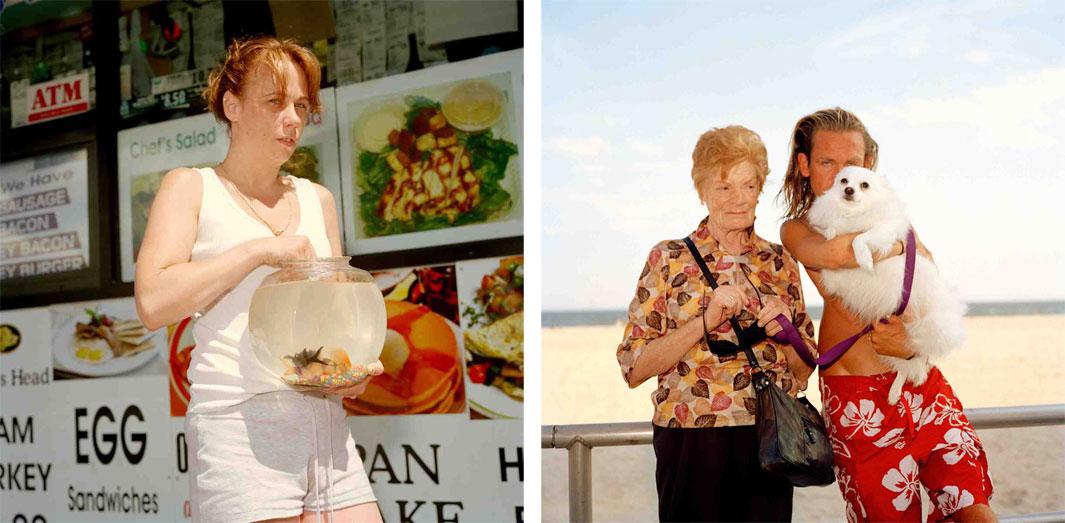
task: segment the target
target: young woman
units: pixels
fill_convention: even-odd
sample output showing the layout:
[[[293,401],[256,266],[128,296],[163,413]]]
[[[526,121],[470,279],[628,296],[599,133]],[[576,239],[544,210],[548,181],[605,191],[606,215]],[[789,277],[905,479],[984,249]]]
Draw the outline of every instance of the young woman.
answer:
[[[340,397],[354,397],[363,391],[367,382],[321,396],[295,392],[271,374],[254,358],[246,324],[253,291],[281,262],[342,255],[335,199],[327,189],[304,179],[281,176],[278,169],[293,153],[310,114],[319,111],[320,64],[312,53],[292,41],[261,37],[233,42],[222,65],[212,73],[204,95],[214,116],[229,127],[231,141],[225,160],[213,168],[177,168],[166,174],[153,204],[136,266],[135,291],[139,315],[147,328],[156,329],[195,314],[195,348],[189,370],[191,397],[186,423],[190,462],[190,497],[194,521],[304,520],[326,512],[337,521],[380,521],[380,513],[344,417]],[[379,361],[369,374],[381,373]]]

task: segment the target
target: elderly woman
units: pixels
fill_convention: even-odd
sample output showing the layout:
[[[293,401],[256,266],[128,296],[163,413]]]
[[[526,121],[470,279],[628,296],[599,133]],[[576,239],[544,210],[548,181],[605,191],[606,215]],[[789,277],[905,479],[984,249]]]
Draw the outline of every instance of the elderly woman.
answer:
[[[616,353],[624,378],[631,388],[656,375],[659,384],[652,397],[659,513],[661,521],[774,521],[791,519],[792,487],[787,480],[764,473],[759,467],[755,423],[755,394],[751,385],[751,367],[743,352],[723,350],[714,340],[739,342],[728,320],[734,316],[745,331],[757,324],[771,337],[782,329],[774,319],[781,314],[791,320],[812,347],[813,325],[805,310],[797,264],[781,247],[754,234],[755,209],[768,172],[765,146],[757,134],[738,125],[708,131],[700,137],[693,153],[692,180],[700,198],[710,213],[689,236],[720,287],[712,291],[683,239],[662,241],[651,250],[638,282],[636,295],[629,307],[625,336]],[[804,389],[811,372],[791,347],[766,337],[751,343],[759,364],[777,385],[793,394]]]

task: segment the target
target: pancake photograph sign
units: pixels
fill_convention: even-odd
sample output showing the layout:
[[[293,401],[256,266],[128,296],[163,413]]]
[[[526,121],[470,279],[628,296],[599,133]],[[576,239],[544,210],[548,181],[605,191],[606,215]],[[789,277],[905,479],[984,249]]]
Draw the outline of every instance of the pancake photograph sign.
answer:
[[[362,395],[355,399],[344,399],[344,405],[349,414],[364,415],[436,414],[453,414],[466,412],[466,396],[463,377],[463,367],[456,284],[456,271],[453,264],[382,271],[372,273],[384,295],[387,318],[387,331],[380,359],[384,367],[384,373],[373,378]]]

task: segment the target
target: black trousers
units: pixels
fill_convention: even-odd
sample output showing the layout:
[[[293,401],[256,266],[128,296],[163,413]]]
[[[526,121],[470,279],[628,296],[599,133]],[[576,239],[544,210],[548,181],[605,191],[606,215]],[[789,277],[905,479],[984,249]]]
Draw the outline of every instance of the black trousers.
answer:
[[[653,426],[653,444],[657,460],[656,479],[659,502],[659,517],[661,521],[791,521],[793,488],[787,480],[762,472],[758,462],[757,436],[754,426],[707,428],[668,428]]]

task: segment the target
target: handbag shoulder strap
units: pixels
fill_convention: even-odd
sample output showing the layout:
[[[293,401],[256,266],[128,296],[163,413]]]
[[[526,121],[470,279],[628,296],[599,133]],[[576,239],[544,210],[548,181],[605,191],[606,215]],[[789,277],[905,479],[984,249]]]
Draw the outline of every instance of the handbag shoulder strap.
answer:
[[[711,288],[716,290],[718,286],[716,279],[709,269],[694,243],[689,237],[685,237],[684,242],[688,248]],[[739,345],[746,355],[752,368],[761,370],[750,346],[746,344]],[[742,330],[738,322],[735,317],[730,317],[728,320],[737,336],[737,341],[739,341],[739,334]],[[709,347],[709,339],[704,325],[704,339]]]

